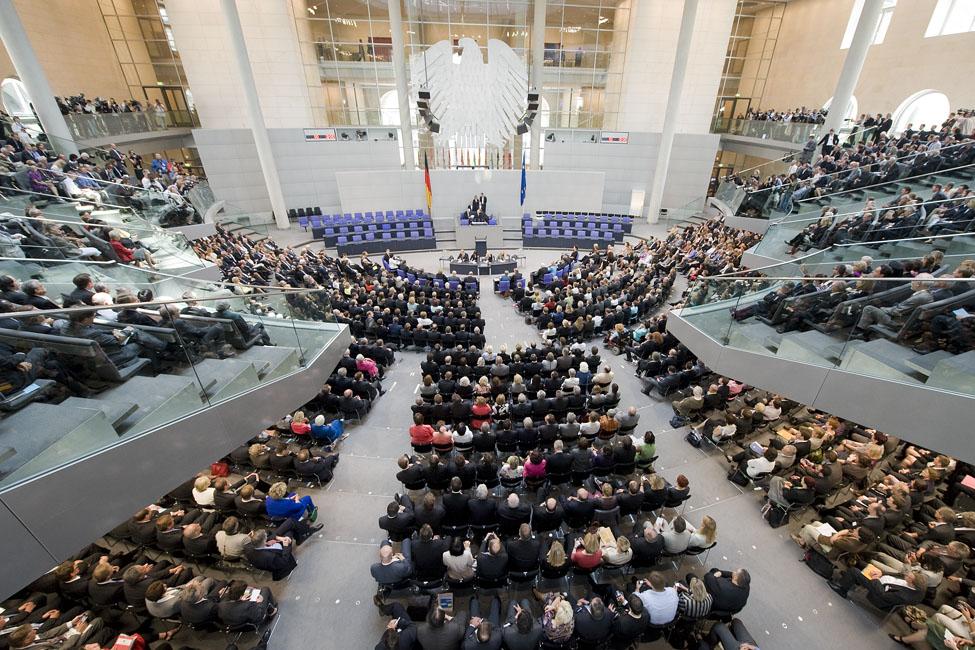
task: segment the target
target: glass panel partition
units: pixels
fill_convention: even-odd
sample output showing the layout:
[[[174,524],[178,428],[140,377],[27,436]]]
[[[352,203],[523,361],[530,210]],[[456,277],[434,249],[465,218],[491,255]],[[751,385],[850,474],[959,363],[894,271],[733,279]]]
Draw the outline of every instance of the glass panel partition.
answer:
[[[830,277],[830,268],[838,263],[820,252],[798,261],[765,268],[768,278],[750,278],[737,276],[705,278],[692,285],[686,306],[677,313],[686,321],[722,345],[754,353],[944,391],[975,396],[975,336],[975,284],[961,272],[955,273],[951,270],[975,260],[975,247],[969,238],[948,246],[942,266],[929,279],[876,277],[868,274],[858,277]]]
[[[85,307],[4,314],[6,325],[0,329],[0,341],[15,368],[4,376],[0,392],[0,407],[7,415],[0,422],[0,447],[7,450],[0,462],[0,489],[135,438],[277,379],[300,371],[326,349],[345,326],[312,318],[331,318],[327,292],[321,290],[235,295],[222,288],[210,295],[201,292],[193,298],[138,302],[133,293],[118,297],[126,303],[107,307]],[[49,288],[61,288],[52,277]]]
[[[165,131],[176,128],[190,128],[200,126],[196,112],[188,110],[170,111],[156,111],[148,110],[128,113],[68,113],[64,117],[68,127],[75,139],[84,140],[113,137],[123,135],[151,132]]]

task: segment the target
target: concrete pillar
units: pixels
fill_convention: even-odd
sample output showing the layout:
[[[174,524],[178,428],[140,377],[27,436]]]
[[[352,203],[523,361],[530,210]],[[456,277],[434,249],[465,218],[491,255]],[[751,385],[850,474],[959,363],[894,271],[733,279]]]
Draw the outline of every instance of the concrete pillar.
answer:
[[[274,218],[277,226],[282,229],[288,229],[290,225],[282,189],[260,103],[257,89],[235,0],[221,0],[221,6],[227,25],[230,40],[244,98],[245,112],[253,135],[260,164],[267,188]]]
[[[857,24],[850,47],[847,52],[842,69],[831,100],[830,109],[822,129],[824,135],[832,128],[838,133],[843,121],[850,101],[856,86],[879,21],[883,6],[883,0],[865,0]]]
[[[67,124],[55,101],[53,92],[31,44],[12,0],[0,0],[0,36],[20,79],[24,84],[29,95],[34,109],[46,134],[52,138],[51,144],[57,151],[69,154],[79,152]]]
[[[531,60],[530,89],[539,93],[539,109],[530,129],[530,170],[540,170],[541,116],[541,98],[544,70],[544,51],[546,8],[546,0],[534,0],[533,7],[531,41]]]
[[[648,212],[648,223],[657,223],[666,181],[677,121],[680,114],[680,106],[688,60],[690,55],[694,26],[697,10],[698,0],[684,0],[684,4],[675,59],[656,164],[653,175]]]
[[[415,170],[410,104],[410,96],[408,91],[405,50],[400,0],[388,0],[389,17],[392,41],[393,64],[401,126],[401,136],[406,170]]]

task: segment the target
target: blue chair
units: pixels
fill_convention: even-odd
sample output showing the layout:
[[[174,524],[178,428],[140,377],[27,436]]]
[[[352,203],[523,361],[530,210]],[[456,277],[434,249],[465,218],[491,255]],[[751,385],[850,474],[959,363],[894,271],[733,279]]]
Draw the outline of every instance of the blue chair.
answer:
[[[339,235],[337,239],[337,245],[340,246],[347,245],[348,241],[346,237],[342,235]]]
[[[375,234],[372,232],[367,232],[365,235],[365,240],[368,241],[374,241],[375,239]]]
[[[410,209],[409,209],[405,211],[405,214],[408,216],[413,216],[414,214],[414,210]]]
[[[425,211],[421,208],[419,210],[418,208],[415,212],[416,215],[421,216],[425,215]]]
[[[459,289],[460,284],[458,280],[454,279],[450,279],[447,283],[447,288],[451,291],[455,291]]]
[[[507,293],[510,289],[510,280],[507,278],[500,278],[498,285],[498,292],[503,294]]]
[[[436,277],[433,281],[433,285],[435,289],[439,290],[443,290],[445,288],[445,284],[444,281]]]
[[[542,280],[543,284],[547,285],[552,283],[555,279],[555,275],[554,277],[553,274],[549,272],[544,275]]]
[[[473,293],[477,292],[478,288],[477,282],[466,282],[464,286],[466,293]]]
[[[396,239],[398,240],[402,240],[406,238],[406,233],[403,231],[396,231]]]
[[[382,223],[381,228],[383,231],[390,231],[392,228],[392,224],[383,222],[385,223]]]
[[[322,227],[323,223],[320,217],[312,216],[309,220],[310,224],[312,228],[317,228]],[[299,225],[300,223],[300,217],[299,219]]]
[[[324,237],[329,238],[334,237],[336,236],[336,232],[334,227],[330,226],[326,226],[324,229]]]
[[[298,217],[297,221],[299,226],[305,231],[307,231],[309,224],[309,219],[306,217]]]
[[[395,224],[395,228],[398,232],[399,231],[405,230],[405,224],[402,222],[398,222]]]
[[[406,216],[412,216],[412,214],[406,215],[406,213],[402,210],[396,210],[395,213],[397,217]]]
[[[352,218],[352,214],[350,213],[344,213],[343,215],[344,219],[348,222],[351,222]]]
[[[488,223],[488,225],[493,225],[491,226],[497,225],[497,222],[495,218],[494,217],[490,217]]]
[[[388,231],[383,231],[382,234],[382,240],[384,241],[388,241],[392,239],[392,233]]]

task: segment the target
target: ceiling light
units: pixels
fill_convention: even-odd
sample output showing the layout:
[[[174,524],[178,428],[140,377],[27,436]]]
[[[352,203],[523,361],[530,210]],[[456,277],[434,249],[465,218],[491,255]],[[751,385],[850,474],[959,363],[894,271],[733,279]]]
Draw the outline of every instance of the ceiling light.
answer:
[[[609,19],[605,17],[601,16],[599,16],[598,21],[598,25],[602,25],[610,21],[609,20]]]

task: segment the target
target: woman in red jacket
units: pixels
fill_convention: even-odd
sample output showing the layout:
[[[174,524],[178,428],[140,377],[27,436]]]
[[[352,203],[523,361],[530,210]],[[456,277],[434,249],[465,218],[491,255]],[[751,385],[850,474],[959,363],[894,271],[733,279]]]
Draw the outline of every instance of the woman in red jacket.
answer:
[[[296,435],[302,436],[310,433],[311,427],[308,419],[305,415],[303,411],[298,411],[293,415],[290,427],[291,431]]]
[[[571,555],[571,560],[574,565],[585,570],[591,570],[601,565],[602,561],[602,553],[598,534],[593,532],[587,532],[581,540],[577,541],[576,545]]]
[[[480,429],[482,423],[491,423],[492,408],[483,396],[477,396],[471,408],[471,420],[470,427],[476,431]]]
[[[412,446],[415,452],[420,453],[427,453],[432,450],[432,445],[434,433],[434,429],[430,425],[424,424],[424,419],[422,414],[418,413],[414,415],[414,425],[410,427],[409,432]]]

